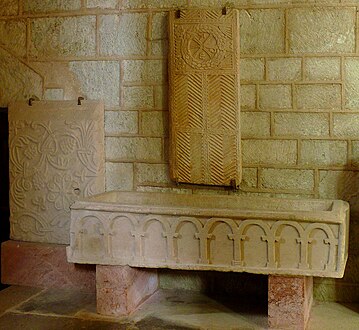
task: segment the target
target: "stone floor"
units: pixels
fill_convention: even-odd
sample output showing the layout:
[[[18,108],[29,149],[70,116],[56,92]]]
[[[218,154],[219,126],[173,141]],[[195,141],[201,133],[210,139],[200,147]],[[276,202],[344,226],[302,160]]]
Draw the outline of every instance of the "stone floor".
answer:
[[[95,295],[72,290],[39,289],[27,287],[13,286],[0,291],[0,329],[22,330],[63,329],[126,329],[130,330],[141,329],[236,329],[266,329],[267,320],[266,313],[266,302],[239,300],[235,301],[212,298],[198,292],[165,290],[158,291],[151,299],[130,317],[118,318],[104,317],[96,314]],[[310,330],[317,330],[359,329],[359,304],[348,305],[333,303],[316,303],[313,308],[309,326]]]

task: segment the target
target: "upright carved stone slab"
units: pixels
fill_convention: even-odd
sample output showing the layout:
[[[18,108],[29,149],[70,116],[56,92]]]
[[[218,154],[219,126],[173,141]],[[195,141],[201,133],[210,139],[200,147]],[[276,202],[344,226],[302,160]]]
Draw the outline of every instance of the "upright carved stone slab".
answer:
[[[17,240],[56,243],[69,243],[70,214],[70,205],[80,197],[103,192],[105,188],[104,167],[104,111],[102,102],[84,101],[81,106],[72,101],[62,101],[60,102],[35,102],[30,106],[24,102],[12,104],[9,108],[9,138],[10,160],[10,212],[11,238]]]
[[[212,185],[227,185],[237,186],[241,179],[241,174],[239,105],[239,29],[238,12],[233,9],[224,12],[220,10],[182,10],[169,13],[170,38],[169,67],[170,89],[171,149],[171,178],[177,182]]]

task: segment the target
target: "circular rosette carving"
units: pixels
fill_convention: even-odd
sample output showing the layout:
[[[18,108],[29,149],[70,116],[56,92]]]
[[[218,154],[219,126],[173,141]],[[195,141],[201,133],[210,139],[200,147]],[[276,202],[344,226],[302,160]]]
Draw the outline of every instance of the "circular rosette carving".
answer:
[[[225,56],[225,36],[217,27],[209,25],[201,25],[197,26],[193,26],[183,31],[182,40],[181,54],[184,61],[190,66],[195,69],[209,69],[218,68]]]

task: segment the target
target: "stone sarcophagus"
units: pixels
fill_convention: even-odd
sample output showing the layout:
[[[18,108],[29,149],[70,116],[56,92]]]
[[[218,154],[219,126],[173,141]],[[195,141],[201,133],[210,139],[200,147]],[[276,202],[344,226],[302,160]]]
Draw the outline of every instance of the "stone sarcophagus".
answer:
[[[170,118],[170,152],[171,176],[174,181],[182,183],[229,186],[237,187],[241,180],[240,126],[239,117],[240,110],[239,97],[239,26],[238,11],[234,9],[200,10],[175,10],[169,13],[169,96]]]
[[[199,270],[210,270],[274,274],[317,276],[328,277],[342,277],[347,259],[348,246],[349,204],[338,200],[298,200],[220,196],[181,195],[164,193],[152,193],[118,192],[114,191],[87,198],[73,203],[71,214],[71,245],[66,249],[69,262],[142,267]]]

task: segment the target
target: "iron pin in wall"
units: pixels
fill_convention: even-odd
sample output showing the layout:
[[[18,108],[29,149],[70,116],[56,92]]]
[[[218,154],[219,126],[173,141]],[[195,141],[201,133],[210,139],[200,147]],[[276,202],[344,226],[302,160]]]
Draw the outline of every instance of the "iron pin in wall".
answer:
[[[81,102],[83,99],[84,101],[84,97],[80,97],[82,96],[78,97],[78,103],[76,104],[81,105],[82,105]]]
[[[28,103],[29,106],[32,106],[32,102],[35,101],[35,98],[29,98]]]

